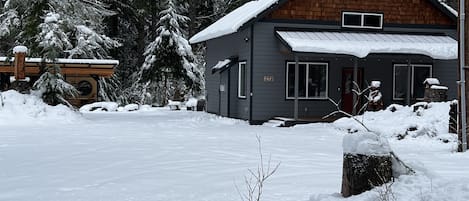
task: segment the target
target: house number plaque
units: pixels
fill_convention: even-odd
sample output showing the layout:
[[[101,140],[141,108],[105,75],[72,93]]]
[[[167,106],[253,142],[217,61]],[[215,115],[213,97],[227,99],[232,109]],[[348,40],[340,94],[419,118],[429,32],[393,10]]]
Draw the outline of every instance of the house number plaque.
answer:
[[[274,80],[274,76],[270,76],[272,75],[268,76],[264,76],[263,80],[265,81],[263,82],[273,82]]]

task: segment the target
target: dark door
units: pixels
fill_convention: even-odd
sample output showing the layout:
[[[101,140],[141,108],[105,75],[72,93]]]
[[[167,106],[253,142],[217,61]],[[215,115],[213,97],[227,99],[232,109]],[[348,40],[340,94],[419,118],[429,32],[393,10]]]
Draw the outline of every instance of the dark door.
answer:
[[[342,73],[342,86],[341,90],[342,94],[342,110],[346,112],[351,114],[353,110],[353,91],[354,87],[353,80],[353,68],[343,68]],[[362,83],[363,71],[361,68],[358,68],[357,75],[357,82],[358,86],[362,87]],[[361,107],[359,106],[358,105],[357,110]]]

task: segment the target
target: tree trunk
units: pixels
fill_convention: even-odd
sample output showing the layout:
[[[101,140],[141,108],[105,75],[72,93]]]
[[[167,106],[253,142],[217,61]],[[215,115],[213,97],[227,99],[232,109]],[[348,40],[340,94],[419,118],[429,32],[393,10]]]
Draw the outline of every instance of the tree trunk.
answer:
[[[342,189],[341,193],[344,197],[348,197],[354,195],[370,190],[375,186],[379,186],[388,182],[391,181],[392,175],[392,164],[391,155],[377,156],[372,155],[352,154],[344,153],[343,160],[343,168]]]

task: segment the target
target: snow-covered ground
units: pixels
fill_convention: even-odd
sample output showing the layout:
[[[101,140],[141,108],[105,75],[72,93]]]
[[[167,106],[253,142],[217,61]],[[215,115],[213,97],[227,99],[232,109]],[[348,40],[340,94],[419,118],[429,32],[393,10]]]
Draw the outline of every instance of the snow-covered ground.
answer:
[[[133,112],[109,112],[85,113],[81,115],[71,114],[61,107],[57,113],[55,107],[42,106],[41,111],[56,111],[31,113],[36,116],[30,118],[29,109],[13,110],[8,98],[4,107],[0,109],[0,200],[95,201],[99,200],[120,201],[229,201],[240,200],[235,184],[243,189],[243,176],[248,174],[247,168],[256,169],[259,159],[256,135],[261,136],[263,152],[266,157],[271,155],[273,163],[281,162],[280,168],[265,185],[263,201],[376,200],[376,190],[346,199],[340,197],[342,158],[342,139],[350,122],[342,120],[334,124],[311,124],[288,128],[275,128],[264,126],[251,126],[243,121],[223,118],[201,112],[171,111],[167,108]],[[392,187],[397,200],[466,200],[469,196],[469,172],[469,154],[454,153],[455,142],[445,143],[425,135],[415,138],[410,137],[400,141],[390,136],[391,146],[399,156],[417,170],[417,175],[399,177]],[[379,119],[377,113],[370,119]],[[19,114],[18,118],[10,118],[14,114]],[[378,122],[372,127],[377,129]]]

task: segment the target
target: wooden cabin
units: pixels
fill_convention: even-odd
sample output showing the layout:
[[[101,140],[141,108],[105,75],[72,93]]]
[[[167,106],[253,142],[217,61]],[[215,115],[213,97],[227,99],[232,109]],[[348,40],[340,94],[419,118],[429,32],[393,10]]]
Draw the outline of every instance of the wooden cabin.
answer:
[[[76,106],[80,106],[86,104],[98,101],[98,89],[99,91],[98,79],[102,77],[107,79],[113,75],[115,67],[119,65],[119,61],[115,60],[76,59],[58,59],[55,63],[45,61],[41,58],[26,58],[24,52],[20,51],[21,52],[15,52],[15,58],[0,57],[0,90],[3,91],[12,89],[12,84],[14,80],[23,80],[27,87],[31,88],[34,83],[41,75],[41,69],[48,66],[59,65],[61,69],[61,73],[67,82],[75,86],[80,93],[77,97],[69,99],[70,103]]]

